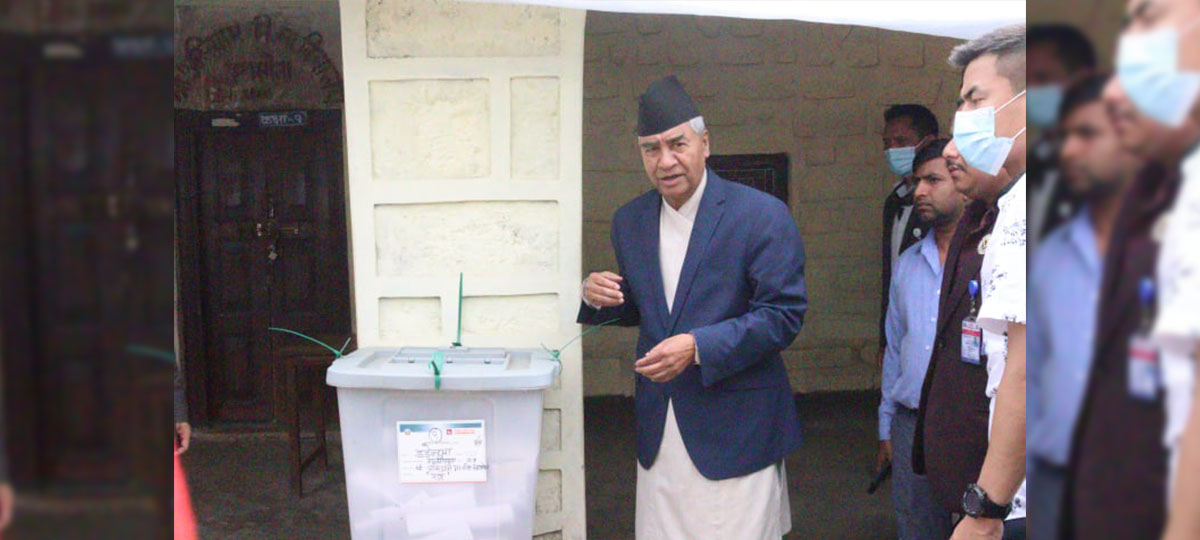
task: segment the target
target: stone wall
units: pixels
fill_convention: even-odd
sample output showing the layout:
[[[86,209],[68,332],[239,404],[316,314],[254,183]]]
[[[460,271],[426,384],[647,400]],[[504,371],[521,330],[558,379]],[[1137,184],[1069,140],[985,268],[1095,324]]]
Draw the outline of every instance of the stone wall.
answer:
[[[890,104],[912,102],[927,105],[940,119],[942,132],[948,135],[960,76],[945,60],[958,40],[853,26],[664,15],[636,15],[589,12],[585,42],[583,166],[583,270],[616,269],[609,241],[611,216],[620,205],[650,188],[635,147],[636,98],[653,79],[674,72],[694,97],[710,128],[713,154],[787,153],[790,159],[790,204],[805,242],[808,259],[806,275],[811,305],[800,337],[784,354],[793,387],[800,392],[877,388],[880,374],[875,359],[880,288],[881,207],[894,179],[883,160],[881,137],[884,109]],[[635,329],[606,329],[585,338],[585,395],[632,394]]]
[[[468,346],[559,346],[575,335],[581,253],[581,139],[584,13],[540,7],[475,4],[441,0],[342,0],[341,13],[345,71],[346,135],[356,324],[361,345],[448,345],[456,337],[458,273],[465,275],[461,341]],[[562,376],[545,395],[534,536],[539,539],[584,538],[584,502],[581,347],[564,350]]]

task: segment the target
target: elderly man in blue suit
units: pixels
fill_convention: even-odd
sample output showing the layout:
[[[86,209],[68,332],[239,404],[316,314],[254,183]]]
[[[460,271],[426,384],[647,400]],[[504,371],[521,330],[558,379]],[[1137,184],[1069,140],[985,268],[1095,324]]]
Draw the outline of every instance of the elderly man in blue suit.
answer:
[[[639,100],[637,141],[645,170],[654,188],[619,208],[612,222],[612,242],[619,270],[591,273],[583,283],[580,324],[600,324],[614,319],[623,326],[639,326],[636,364],[636,418],[638,467],[635,528],[637,539],[777,539],[792,528],[783,458],[801,444],[799,417],[780,352],[793,342],[801,328],[807,303],[803,274],[804,254],[802,239],[787,207],[773,196],[722,179],[706,167],[710,139],[699,112],[677,78],[670,76],[653,82]]]

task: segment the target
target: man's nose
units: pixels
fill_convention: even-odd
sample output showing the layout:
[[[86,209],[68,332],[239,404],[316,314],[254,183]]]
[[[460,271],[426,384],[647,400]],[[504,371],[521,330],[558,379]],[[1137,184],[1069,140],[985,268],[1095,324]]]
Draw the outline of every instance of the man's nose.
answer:
[[[658,169],[669,169],[680,162],[673,152],[668,150],[660,153],[660,156],[658,162]]]
[[[932,189],[929,183],[920,181],[914,179],[915,186],[914,191],[914,202],[923,202],[928,197],[931,190]]]
[[[942,155],[948,162],[961,163],[961,157],[953,139],[951,139],[944,149]]]

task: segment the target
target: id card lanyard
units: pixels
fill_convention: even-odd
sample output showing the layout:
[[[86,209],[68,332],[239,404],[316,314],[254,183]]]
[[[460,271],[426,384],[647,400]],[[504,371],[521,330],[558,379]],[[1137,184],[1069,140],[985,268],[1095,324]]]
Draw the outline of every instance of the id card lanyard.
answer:
[[[1158,348],[1150,339],[1154,309],[1153,308],[1156,292],[1153,280],[1144,276],[1139,284],[1139,299],[1141,310],[1141,319],[1139,327],[1130,340],[1127,367],[1128,390],[1130,397],[1142,401],[1153,401],[1157,398],[1161,384],[1161,373],[1160,356]]]
[[[978,280],[971,280],[968,285],[968,291],[970,295],[970,310],[962,322],[962,338],[961,354],[963,362],[974,365],[981,365],[982,330],[977,321],[977,301],[979,290]]]

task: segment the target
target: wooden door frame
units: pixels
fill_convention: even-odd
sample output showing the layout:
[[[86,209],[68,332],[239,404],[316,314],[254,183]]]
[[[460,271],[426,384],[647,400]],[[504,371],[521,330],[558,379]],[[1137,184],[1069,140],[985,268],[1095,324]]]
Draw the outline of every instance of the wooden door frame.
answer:
[[[201,204],[197,146],[198,135],[207,132],[256,132],[262,130],[299,129],[312,131],[329,128],[331,124],[341,125],[344,132],[343,112],[335,109],[305,110],[308,119],[303,127],[259,127],[258,120],[259,113],[298,110],[285,108],[262,111],[202,111],[183,109],[175,109],[176,184],[178,281],[179,358],[184,369],[190,423],[200,425],[209,423],[205,335],[206,312],[203,303],[207,288],[203,254],[204,247],[200,221]],[[349,219],[348,188],[343,165],[342,180],[344,235],[347,246],[347,271],[350,272]],[[239,125],[231,127],[215,127],[212,122],[219,119],[234,119]],[[349,323],[353,342],[358,343],[352,319]],[[353,278],[348,281],[348,294],[353,295]],[[335,140],[344,145],[344,133],[339,133]],[[341,154],[344,163],[346,154],[343,146]]]

